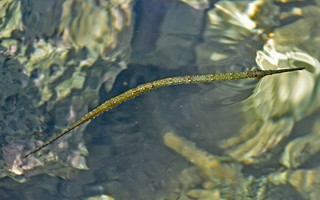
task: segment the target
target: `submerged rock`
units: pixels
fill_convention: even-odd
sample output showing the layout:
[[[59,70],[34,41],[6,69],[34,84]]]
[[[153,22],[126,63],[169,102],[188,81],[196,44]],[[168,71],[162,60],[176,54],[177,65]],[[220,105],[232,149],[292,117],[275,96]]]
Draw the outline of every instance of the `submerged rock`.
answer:
[[[41,173],[68,178],[74,168],[87,169],[84,156],[88,154],[82,138],[82,133],[86,126],[78,129],[71,143],[67,138],[63,138],[40,154],[21,159],[23,155],[78,119],[88,112],[88,106],[96,106],[99,101],[99,91],[102,86],[107,92],[111,89],[118,74],[126,68],[133,26],[132,5],[132,0],[116,1],[101,1],[97,2],[93,0],[80,1],[74,0],[46,1],[42,0],[32,1],[15,1],[5,0],[0,2],[1,32],[1,69],[3,76],[1,80],[1,107],[4,112],[0,112],[1,126],[1,145],[5,162],[1,162],[1,177],[8,175],[12,177],[16,175],[29,177]]]

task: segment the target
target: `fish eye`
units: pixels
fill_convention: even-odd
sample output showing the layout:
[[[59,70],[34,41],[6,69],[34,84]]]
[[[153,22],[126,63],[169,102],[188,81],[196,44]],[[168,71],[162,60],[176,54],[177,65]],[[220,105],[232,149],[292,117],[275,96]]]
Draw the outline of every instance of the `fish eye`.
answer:
[[[256,69],[253,69],[252,72],[253,77],[257,79],[263,78],[262,77],[262,75],[260,71]]]

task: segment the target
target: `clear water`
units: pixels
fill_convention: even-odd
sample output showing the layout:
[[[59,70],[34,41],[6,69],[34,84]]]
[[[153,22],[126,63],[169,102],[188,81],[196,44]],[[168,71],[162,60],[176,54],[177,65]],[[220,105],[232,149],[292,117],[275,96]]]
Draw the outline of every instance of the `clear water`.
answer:
[[[50,199],[54,200],[73,199],[85,199],[89,197],[105,194],[111,195],[116,199],[145,200],[165,198],[172,190],[171,185],[173,180],[177,180],[180,172],[184,169],[193,165],[188,161],[164,145],[163,136],[167,131],[174,131],[178,134],[196,143],[198,147],[216,155],[224,154],[218,145],[220,141],[236,134],[244,122],[240,109],[240,102],[247,98],[252,92],[257,80],[247,80],[230,83],[215,83],[211,84],[175,86],[164,88],[145,94],[106,113],[92,121],[85,131],[84,137],[90,154],[86,159],[89,170],[78,171],[70,180],[66,180],[48,175],[40,175],[33,177],[25,183],[18,183],[9,178],[0,179],[0,199]],[[195,58],[181,50],[172,52],[176,59],[166,60],[164,53],[160,55],[152,54],[157,47],[159,35],[163,34],[159,28],[177,5],[169,1],[156,0],[150,1],[142,0],[136,2],[135,15],[136,20],[135,31],[132,41],[132,57],[127,70],[123,71],[117,78],[113,88],[110,92],[106,93],[104,89],[100,90],[101,103],[108,99],[140,84],[166,77],[207,72],[241,71],[249,69],[254,63],[255,51],[261,48],[263,44],[261,40],[252,39],[238,46],[239,50],[234,50],[237,54],[211,68],[202,63],[203,69],[197,66]],[[309,132],[313,123],[319,116],[319,111],[299,123],[294,130],[293,137],[299,136],[303,132]],[[168,34],[175,35],[195,44],[202,42],[203,38],[189,32],[184,34],[181,29],[182,23],[177,25],[177,31]],[[279,168],[279,164],[273,164],[263,169],[249,167],[244,170],[245,174],[259,177]],[[305,165],[309,167],[320,165],[316,158]],[[181,12],[181,18],[187,18],[196,13]],[[205,25],[205,19],[200,25],[199,35],[204,32]],[[216,44],[215,48],[224,50],[223,44]],[[252,51],[241,52],[251,48]],[[256,46],[249,42],[255,42]],[[287,190],[291,193],[291,187]],[[177,55],[182,57],[177,59]]]

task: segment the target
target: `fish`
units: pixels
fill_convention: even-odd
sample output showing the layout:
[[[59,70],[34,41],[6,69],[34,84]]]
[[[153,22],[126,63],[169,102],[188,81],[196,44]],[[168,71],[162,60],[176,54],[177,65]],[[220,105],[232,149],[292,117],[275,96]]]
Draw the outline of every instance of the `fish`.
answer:
[[[229,81],[252,78],[256,79],[260,79],[266,76],[270,75],[296,71],[298,70],[302,70],[306,69],[302,67],[300,68],[290,68],[271,70],[259,70],[255,69],[250,71],[244,72],[223,73],[217,74],[195,75],[180,76],[162,79],[147,83],[141,85],[135,88],[129,90],[119,95],[108,100],[87,114],[79,120],[42,145],[32,150],[22,158],[27,158],[28,156],[37,152],[49,145],[61,137],[83,124],[97,117],[108,110],[112,109],[125,102],[131,100],[140,95],[154,90],[160,88],[168,86],[176,85],[191,84],[195,84],[213,82]]]

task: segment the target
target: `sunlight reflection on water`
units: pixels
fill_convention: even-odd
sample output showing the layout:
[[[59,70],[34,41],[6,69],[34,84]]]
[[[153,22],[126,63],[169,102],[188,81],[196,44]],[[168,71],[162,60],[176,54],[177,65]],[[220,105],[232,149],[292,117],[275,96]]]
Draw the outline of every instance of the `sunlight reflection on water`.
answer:
[[[250,70],[254,66],[264,69],[302,66],[307,66],[308,71],[266,78],[259,82],[250,80],[210,84],[168,87],[147,94],[128,102],[92,121],[85,131],[84,136],[76,133],[84,131],[85,127],[74,132],[75,137],[61,141],[62,148],[55,144],[42,154],[46,161],[59,157],[59,165],[30,170],[24,185],[7,178],[2,179],[0,195],[4,199],[86,199],[93,196],[102,199],[101,194],[109,195],[117,199],[200,199],[225,198],[237,195],[238,199],[255,196],[264,199],[277,198],[316,199],[318,195],[317,180],[308,179],[308,175],[320,176],[319,161],[313,156],[319,152],[317,124],[320,91],[318,86],[320,50],[317,16],[320,12],[320,2],[316,0],[311,2],[289,1],[219,1],[212,5],[209,1],[179,0],[172,1],[160,0],[137,0],[131,14],[131,1],[123,1],[116,6],[105,1],[87,0],[85,8],[80,6],[74,9],[88,9],[86,13],[94,17],[83,18],[82,13],[77,18],[80,25],[69,20],[64,21],[63,35],[59,33],[59,19],[65,17],[60,11],[76,1],[70,0],[56,2],[56,7],[52,4],[34,5],[22,0],[22,9],[31,8],[23,17],[15,10],[0,11],[10,13],[6,18],[9,24],[11,15],[18,19],[14,27],[2,28],[1,42],[1,61],[4,66],[9,66],[5,61],[7,57],[20,63],[18,68],[33,66],[21,57],[23,48],[15,53],[14,48],[20,45],[14,31],[26,36],[26,41],[37,43],[35,47],[29,46],[24,55],[32,56],[34,52],[41,52],[48,56],[47,61],[59,57],[59,61],[48,71],[31,71],[30,80],[35,81],[40,88],[48,77],[50,87],[41,88],[42,94],[37,93],[34,99],[28,96],[25,102],[42,102],[40,107],[24,107],[20,96],[10,96],[7,103],[14,99],[18,103],[3,110],[4,115],[17,109],[34,110],[32,119],[46,118],[33,124],[42,130],[30,130],[29,136],[9,135],[2,146],[6,155],[4,146],[20,137],[35,140],[46,140],[49,135],[34,136],[36,132],[49,132],[53,134],[70,123],[64,116],[74,113],[69,119],[75,120],[100,103],[137,85],[165,77],[201,73],[213,73]],[[164,146],[163,136],[168,132],[174,132],[177,136],[176,142],[183,141],[186,149],[190,146],[193,151],[204,157],[203,162],[193,162],[192,155],[185,155],[173,145]],[[69,165],[75,156],[85,159],[89,170],[75,170],[81,162]],[[6,168],[1,171],[1,176],[10,176],[19,181],[20,177],[8,172]],[[41,109],[48,109],[53,116],[49,121]],[[79,70],[63,69],[63,65],[80,66]],[[85,156],[79,151],[87,145],[89,155]],[[222,173],[237,173],[237,178],[232,179]],[[87,19],[93,19],[92,27],[82,32],[80,28],[92,25]],[[109,24],[106,15],[116,18]],[[127,25],[133,17],[134,27]],[[40,63],[35,59],[36,66],[47,65]],[[68,84],[72,85],[72,90],[67,90]],[[63,82],[76,78],[75,82]],[[106,65],[109,71],[102,69]]]

